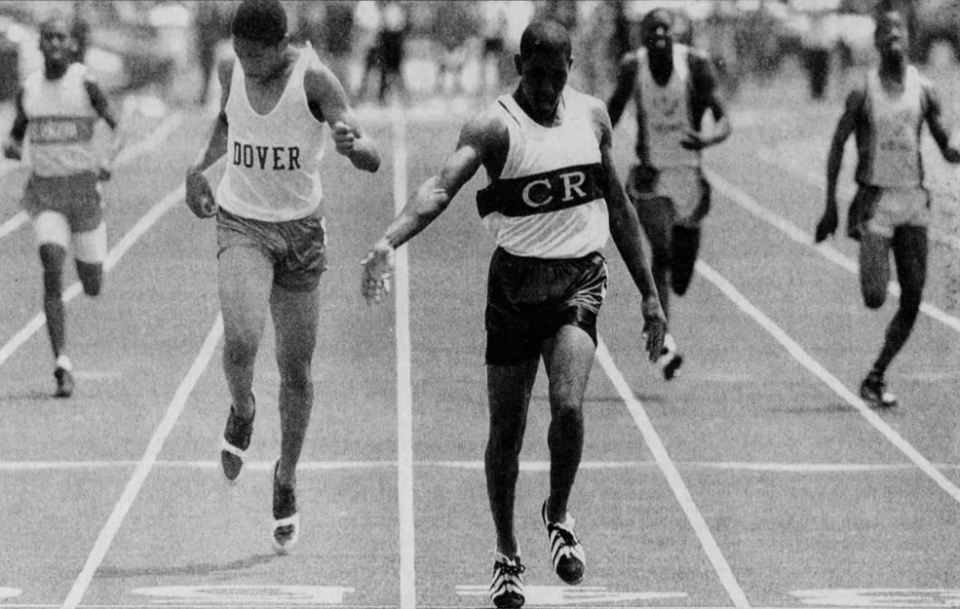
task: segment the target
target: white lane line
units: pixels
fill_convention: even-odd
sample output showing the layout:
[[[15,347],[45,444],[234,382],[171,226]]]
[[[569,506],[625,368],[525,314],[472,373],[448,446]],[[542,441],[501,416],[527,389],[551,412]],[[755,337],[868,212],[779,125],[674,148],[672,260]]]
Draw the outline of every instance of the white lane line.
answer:
[[[905,471],[916,472],[916,466],[911,463],[888,464],[866,463],[799,463],[777,462],[681,462],[674,462],[679,469],[701,469],[794,474],[865,473],[879,473]],[[126,469],[136,467],[140,461],[126,460],[110,461],[14,461],[0,462],[0,472],[70,471],[85,470]],[[398,461],[301,461],[298,465],[298,471],[320,471],[393,469],[399,466]],[[605,462],[585,461],[580,464],[579,470],[646,469],[658,467],[657,461],[635,461]],[[417,468],[472,470],[483,471],[484,461],[414,461],[412,465]],[[220,471],[219,461],[169,461],[157,460],[154,466],[159,468]],[[520,470],[526,472],[544,473],[550,470],[550,461],[521,461]],[[272,473],[276,460],[266,461],[245,461],[244,469]],[[960,471],[960,463],[939,463],[934,465],[938,470]]]
[[[838,251],[827,243],[814,244],[812,236],[788,220],[771,211],[759,203],[755,199],[714,172],[707,170],[710,182],[717,190],[753,215],[781,231],[793,241],[811,248],[829,261],[854,274],[858,273],[858,264]],[[960,333],[960,319],[940,309],[924,300],[920,306],[921,312]],[[888,293],[898,297],[900,293],[899,286],[892,282],[888,286]]]
[[[79,606],[95,574],[107,553],[126,515],[132,506],[157,460],[159,454],[167,438],[176,424],[194,387],[209,364],[223,331],[223,318],[219,313],[193,364],[181,383],[171,402],[163,419],[155,431],[143,455],[106,523],[102,529],[84,566],[63,603],[60,609],[74,609]]]
[[[671,459],[644,408],[615,364],[604,342],[598,338],[596,358],[614,385],[631,414],[653,456],[684,512],[729,597],[738,609],[750,608],[750,604],[742,588],[736,578],[685,484],[675,464]]]
[[[408,247],[402,246],[396,250],[395,259],[394,283],[396,326],[398,449],[398,499],[400,570],[399,574],[400,592],[400,609],[416,609],[415,533],[414,522],[413,454],[412,376],[409,301],[409,272]],[[393,194],[395,215],[406,205],[407,187],[407,154],[405,117],[399,105],[394,101],[391,118],[394,141]]]
[[[118,243],[109,253],[104,264],[104,272],[108,274],[137,240],[141,237],[171,208],[178,203],[184,200],[184,186],[182,185],[167,195],[150,209]],[[43,313],[39,313],[22,329],[0,348],[0,366],[4,363],[14,352],[34,334],[43,327],[47,320]],[[65,290],[62,299],[66,304],[81,293],[82,287],[80,282],[76,281]]]
[[[176,112],[167,118],[155,129],[142,140],[123,149],[116,159],[116,165],[120,167],[159,147],[169,136],[176,129],[183,123],[184,118],[181,112]],[[15,231],[28,222],[29,218],[28,214],[22,210],[0,225],[0,240]],[[14,163],[10,166],[0,165],[0,177],[19,166],[19,163]]]
[[[801,364],[821,380],[840,397],[854,408],[876,429],[883,435],[914,464],[960,504],[960,490],[927,459],[859,398],[850,391],[835,377],[812,357],[784,331],[760,310],[751,303],[727,280],[703,261],[697,261],[696,270],[722,292],[747,315],[752,318],[778,342]]]

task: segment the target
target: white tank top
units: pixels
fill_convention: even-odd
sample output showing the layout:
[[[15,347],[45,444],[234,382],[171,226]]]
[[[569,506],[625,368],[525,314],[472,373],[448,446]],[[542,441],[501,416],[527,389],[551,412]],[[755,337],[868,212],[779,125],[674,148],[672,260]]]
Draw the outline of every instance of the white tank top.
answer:
[[[881,187],[908,188],[920,186],[923,178],[920,151],[920,133],[922,122],[922,95],[921,76],[913,65],[907,67],[904,83],[904,91],[898,97],[891,97],[883,89],[877,69],[872,70],[867,74],[866,101],[870,125],[867,170],[864,175],[864,180],[867,184]]]
[[[217,189],[218,204],[230,212],[245,218],[271,222],[295,220],[309,216],[319,207],[322,199],[322,189],[319,170],[326,138],[326,126],[310,112],[303,82],[306,69],[313,61],[320,61],[311,47],[301,49],[286,86],[275,107],[263,116],[255,112],[248,101],[243,71],[238,61],[234,66],[226,112],[229,125],[225,173]]]
[[[42,71],[33,73],[25,80],[23,91],[23,109],[29,121],[27,134],[32,172],[36,175],[46,177],[68,176],[96,170],[98,163],[93,143],[95,124],[98,118],[85,85],[86,66],[76,63],[71,65],[59,80],[48,81]]]
[[[646,140],[644,148],[649,158],[643,160],[645,164],[658,169],[674,167],[700,167],[702,155],[697,151],[685,149],[680,145],[685,131],[691,128],[691,110],[689,101],[690,75],[687,46],[673,44],[673,71],[666,85],[662,87],[658,85],[651,74],[647,49],[642,47],[637,53],[639,61],[635,95],[639,118],[644,126],[642,131]]]
[[[603,248],[609,237],[608,211],[603,194],[603,176],[599,143],[593,129],[584,95],[568,87],[562,92],[563,124],[545,128],[529,118],[510,95],[500,96],[494,106],[505,115],[509,136],[509,149],[501,175],[478,193],[478,209],[487,229],[494,235],[497,245],[514,255],[543,258],[572,258],[585,256]]]

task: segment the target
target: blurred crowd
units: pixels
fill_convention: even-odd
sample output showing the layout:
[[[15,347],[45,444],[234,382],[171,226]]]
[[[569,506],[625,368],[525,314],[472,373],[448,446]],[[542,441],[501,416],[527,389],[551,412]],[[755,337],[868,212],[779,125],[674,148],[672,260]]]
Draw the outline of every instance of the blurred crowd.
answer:
[[[807,73],[811,98],[820,99],[827,95],[830,78],[860,63],[867,63],[872,51],[872,9],[877,0],[340,0],[308,1],[286,0],[295,41],[310,43],[340,78],[356,104],[385,103],[393,92],[407,100],[412,96],[464,96],[487,100],[511,85],[515,74],[512,64],[523,28],[535,17],[552,17],[567,26],[573,34],[575,60],[572,85],[602,98],[610,92],[620,56],[638,46],[639,21],[654,6],[669,6],[680,15],[681,40],[711,53],[725,92],[733,98],[745,81],[770,82],[790,57]],[[82,56],[113,90],[153,87],[171,103],[210,103],[217,85],[212,77],[217,60],[229,52],[230,21],[238,0],[0,0],[0,72],[17,69],[21,76],[31,68],[30,41],[22,33],[53,11],[70,13]],[[930,49],[923,34],[938,26],[960,46],[960,2],[953,0],[902,1],[924,60]],[[944,5],[956,9],[950,18],[918,14],[914,6]],[[16,87],[0,86],[1,99]],[[0,83],[10,84],[10,77],[0,74]],[[916,27],[924,17],[929,25]]]

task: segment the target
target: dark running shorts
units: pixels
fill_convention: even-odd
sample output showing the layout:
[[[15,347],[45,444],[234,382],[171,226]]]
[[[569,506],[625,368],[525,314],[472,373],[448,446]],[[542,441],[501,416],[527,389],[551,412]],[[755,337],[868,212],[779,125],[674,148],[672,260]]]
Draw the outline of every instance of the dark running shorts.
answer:
[[[67,218],[72,233],[83,233],[91,231],[99,227],[103,218],[103,209],[97,174],[89,172],[69,176],[55,177],[44,177],[31,175],[24,190],[22,205],[30,217],[35,217],[42,212],[50,211],[62,214]]]
[[[220,207],[217,218],[217,234],[218,256],[230,247],[252,247],[262,252],[274,265],[274,285],[293,291],[311,291],[317,287],[321,276],[327,267],[324,224],[322,216],[310,216],[297,220],[281,222],[266,222],[240,217]]]
[[[490,265],[485,323],[487,332],[486,364],[499,366],[516,365],[540,356],[543,340],[553,336],[562,326],[573,325],[582,329],[597,343],[596,325],[598,314],[606,293],[607,273],[605,258],[598,252],[577,259],[546,259],[515,256],[498,247],[493,256]]]

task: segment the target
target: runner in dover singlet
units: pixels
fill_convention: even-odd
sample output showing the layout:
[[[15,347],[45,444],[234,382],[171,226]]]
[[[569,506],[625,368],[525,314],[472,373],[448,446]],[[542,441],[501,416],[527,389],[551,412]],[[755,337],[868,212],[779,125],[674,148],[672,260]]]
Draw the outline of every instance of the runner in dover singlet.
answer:
[[[523,567],[514,526],[514,506],[519,461],[530,397],[541,359],[548,373],[551,419],[549,434],[551,485],[539,512],[548,536],[550,553],[555,572],[567,584],[578,584],[584,577],[586,556],[567,506],[583,450],[583,399],[597,344],[596,323],[607,282],[607,267],[600,250],[611,235],[640,293],[647,332],[645,347],[653,360],[660,352],[666,325],[654,282],[642,252],[639,223],[616,174],[611,154],[612,127],[602,102],[566,87],[571,61],[570,39],[564,27],[553,21],[535,21],[524,30],[515,62],[521,81],[515,93],[502,96],[462,128],[457,147],[438,172],[423,184],[364,259],[363,292],[369,302],[380,302],[390,275],[394,249],[412,238],[439,216],[463,185],[483,166],[491,183],[477,194],[478,212],[497,245],[490,264],[485,322],[488,405],[491,417],[484,463],[488,497],[497,536],[490,596],[496,607],[520,608],[525,602]]]
[[[849,236],[859,241],[859,269],[861,293],[868,308],[877,310],[885,302],[890,274],[890,254],[892,250],[901,291],[898,310],[888,326],[880,353],[860,386],[860,397],[872,406],[889,407],[897,405],[897,399],[886,387],[885,372],[910,335],[920,309],[927,270],[930,196],[923,183],[924,177],[921,149],[921,130],[924,122],[948,163],[960,163],[960,152],[950,144],[950,134],[943,121],[940,101],[933,86],[907,61],[905,24],[900,12],[881,7],[876,17],[875,44],[880,56],[879,67],[868,72],[864,86],[850,91],[831,143],[827,167],[826,208],[816,228],[815,240],[820,243],[836,231],[838,224],[836,189],[846,142],[851,135],[855,136],[858,155],[856,175],[859,190],[850,205],[847,230]]]

